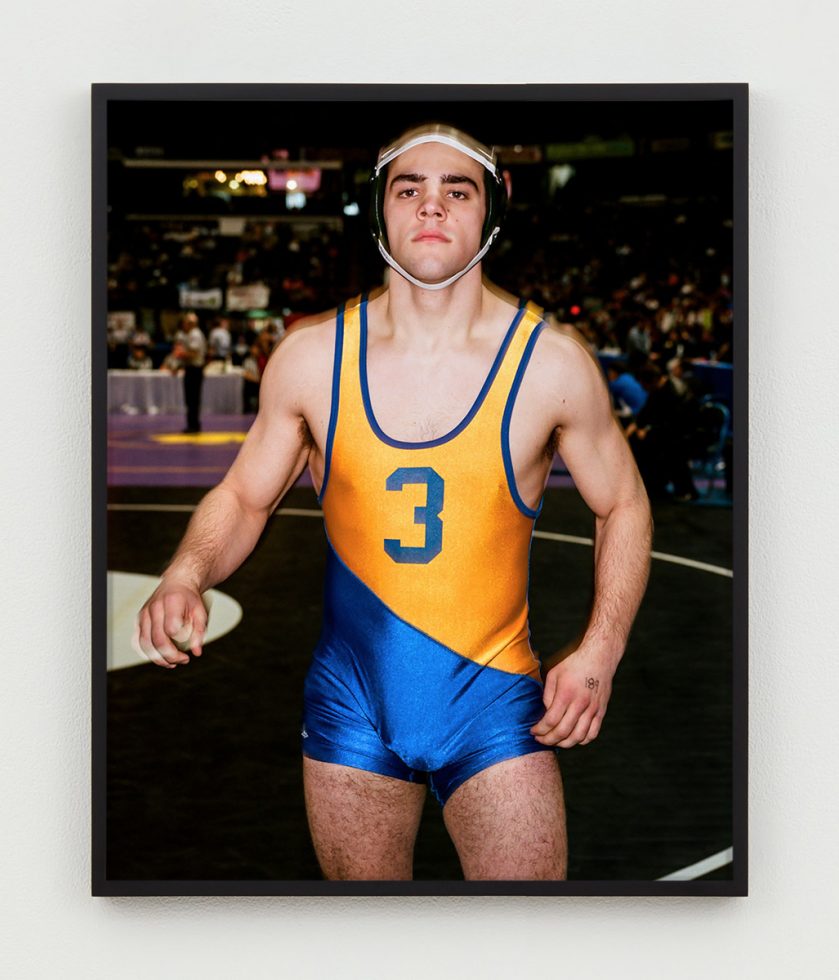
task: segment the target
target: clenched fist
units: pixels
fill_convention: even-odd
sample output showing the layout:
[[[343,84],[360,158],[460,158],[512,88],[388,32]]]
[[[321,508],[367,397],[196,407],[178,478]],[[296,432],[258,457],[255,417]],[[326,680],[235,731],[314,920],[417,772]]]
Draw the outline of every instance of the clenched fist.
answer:
[[[548,671],[545,680],[543,700],[546,710],[541,720],[531,728],[531,733],[541,744],[565,748],[587,744],[598,736],[612,689],[612,681],[618,662],[614,656],[596,654],[581,647]]]
[[[168,582],[165,578],[139,612],[132,642],[136,650],[154,663],[170,669],[189,662],[188,649],[195,656],[200,656],[208,618],[207,610],[200,594],[192,585],[174,580]]]

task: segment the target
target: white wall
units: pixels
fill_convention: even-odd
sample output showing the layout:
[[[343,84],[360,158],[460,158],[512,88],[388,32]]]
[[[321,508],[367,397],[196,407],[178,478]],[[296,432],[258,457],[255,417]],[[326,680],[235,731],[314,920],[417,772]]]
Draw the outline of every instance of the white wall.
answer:
[[[839,245],[835,6],[827,0],[773,6],[756,0],[554,0],[516,6],[498,1],[321,3],[149,0],[137,4],[83,0],[65,6],[30,0],[5,10],[0,38],[3,91],[0,101],[2,234],[0,243],[3,349],[0,564],[6,583],[2,596],[0,874],[0,971],[11,977],[329,977],[517,976],[528,963],[536,974],[612,977],[835,977],[837,832],[836,629],[828,629],[829,607],[837,601],[836,492],[837,366],[835,268]],[[612,82],[747,81],[752,84],[751,405],[751,898],[730,900],[546,899],[331,899],[91,899],[88,886],[89,796],[89,83],[96,81]]]

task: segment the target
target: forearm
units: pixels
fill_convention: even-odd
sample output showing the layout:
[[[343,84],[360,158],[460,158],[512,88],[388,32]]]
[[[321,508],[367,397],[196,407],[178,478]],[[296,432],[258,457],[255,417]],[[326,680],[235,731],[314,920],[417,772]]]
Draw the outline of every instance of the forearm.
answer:
[[[186,533],[163,577],[191,584],[197,592],[202,592],[230,576],[242,563],[254,548],[270,513],[266,510],[247,507],[235,491],[223,482],[204,497],[190,520]]]
[[[649,572],[652,537],[652,521],[646,495],[642,491],[630,502],[616,505],[605,519],[597,518],[595,538],[594,598],[589,622],[581,644],[581,648],[596,649],[619,660],[625,648],[633,622],[646,588]]]

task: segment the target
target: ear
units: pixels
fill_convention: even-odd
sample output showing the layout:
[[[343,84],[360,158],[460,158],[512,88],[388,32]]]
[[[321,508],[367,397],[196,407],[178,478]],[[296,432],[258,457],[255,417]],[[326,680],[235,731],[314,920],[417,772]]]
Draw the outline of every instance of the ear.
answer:
[[[507,195],[508,202],[512,197],[512,183],[511,174],[509,170],[505,169],[502,173],[503,178]]]

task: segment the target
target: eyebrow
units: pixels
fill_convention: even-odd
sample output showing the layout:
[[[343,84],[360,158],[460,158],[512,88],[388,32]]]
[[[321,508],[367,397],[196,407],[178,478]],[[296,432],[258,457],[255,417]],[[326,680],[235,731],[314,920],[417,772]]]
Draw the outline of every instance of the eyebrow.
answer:
[[[475,180],[463,174],[443,174],[440,179],[441,184],[467,184],[472,186],[476,192],[479,192],[479,188]],[[422,183],[428,179],[425,174],[415,173],[404,173],[395,175],[390,182],[391,187],[399,182]]]

